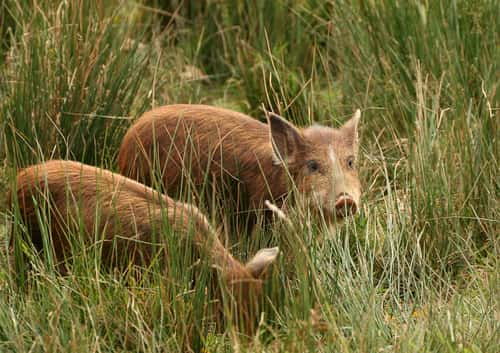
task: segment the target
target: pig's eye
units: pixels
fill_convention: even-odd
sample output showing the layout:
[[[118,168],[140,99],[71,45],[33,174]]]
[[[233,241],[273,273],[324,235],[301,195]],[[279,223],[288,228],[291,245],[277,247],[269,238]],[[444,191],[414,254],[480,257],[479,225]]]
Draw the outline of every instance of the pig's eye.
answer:
[[[352,156],[350,156],[347,160],[347,165],[349,169],[354,169],[355,165],[355,158]]]
[[[319,171],[319,163],[315,160],[310,160],[308,161],[307,162],[307,167],[309,172],[311,173],[315,173]]]

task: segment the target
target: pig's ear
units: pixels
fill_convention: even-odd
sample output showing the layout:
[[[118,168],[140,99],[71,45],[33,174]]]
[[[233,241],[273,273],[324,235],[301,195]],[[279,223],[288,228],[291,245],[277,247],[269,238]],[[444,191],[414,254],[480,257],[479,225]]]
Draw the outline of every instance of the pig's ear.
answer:
[[[261,277],[270,264],[275,261],[279,252],[278,246],[273,248],[265,248],[258,251],[257,253],[245,266],[250,273],[251,273],[253,277],[257,279]]]
[[[346,135],[346,136],[350,142],[351,141],[354,146],[358,145],[359,136],[358,138],[358,126],[361,116],[361,112],[358,108],[356,111],[350,120],[349,120],[343,125],[341,129]]]
[[[275,164],[292,163],[296,160],[297,155],[304,145],[303,138],[300,131],[293,125],[280,116],[271,112],[266,113],[270,130],[270,135],[273,151],[273,160]]]

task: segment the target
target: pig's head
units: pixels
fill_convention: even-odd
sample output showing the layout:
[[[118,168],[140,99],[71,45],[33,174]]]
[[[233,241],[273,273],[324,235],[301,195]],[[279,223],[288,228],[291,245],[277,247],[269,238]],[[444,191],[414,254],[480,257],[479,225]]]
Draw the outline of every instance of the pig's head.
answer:
[[[360,206],[361,187],[357,169],[358,143],[358,124],[362,113],[358,109],[351,119],[338,129],[317,125],[302,129],[296,127],[281,117],[273,113],[268,113],[268,120],[273,150],[273,163],[285,166],[288,170],[294,181],[302,199],[313,205],[317,210],[321,211],[328,223],[356,213]]]

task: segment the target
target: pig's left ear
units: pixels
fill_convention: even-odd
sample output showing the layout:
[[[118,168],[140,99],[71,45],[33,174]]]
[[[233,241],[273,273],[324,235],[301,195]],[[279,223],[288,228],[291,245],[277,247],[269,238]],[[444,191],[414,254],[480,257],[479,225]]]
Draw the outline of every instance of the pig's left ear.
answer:
[[[268,124],[270,128],[270,136],[273,153],[273,162],[278,165],[284,163],[292,163],[296,161],[300,153],[304,148],[304,141],[301,133],[294,125],[275,113],[267,112],[266,115],[268,120]]]
[[[341,128],[341,129],[348,137],[350,141],[352,141],[353,145],[357,147],[359,139],[358,134],[358,126],[361,116],[361,110],[357,109],[351,119],[346,122]]]

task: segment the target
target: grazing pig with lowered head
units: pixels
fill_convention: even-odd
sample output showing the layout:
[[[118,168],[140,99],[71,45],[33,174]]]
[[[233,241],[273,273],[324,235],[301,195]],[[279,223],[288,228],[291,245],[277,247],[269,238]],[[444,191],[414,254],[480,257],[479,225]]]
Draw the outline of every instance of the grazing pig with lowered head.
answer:
[[[276,259],[278,248],[263,249],[245,265],[234,259],[221,243],[216,232],[212,228],[203,214],[194,206],[176,201],[140,183],[106,170],[71,161],[53,160],[23,169],[17,175],[15,188],[10,197],[12,205],[18,205],[18,212],[28,230],[30,239],[36,250],[44,250],[43,228],[50,235],[49,242],[52,246],[54,256],[62,273],[66,271],[71,253],[71,245],[77,235],[83,234],[84,246],[101,246],[102,262],[110,266],[147,265],[159,255],[168,257],[169,249],[163,246],[168,243],[164,237],[177,234],[191,240],[197,255],[206,257],[208,264],[213,266],[232,294],[240,327],[250,332],[258,315],[257,301],[262,285],[260,278],[267,266]],[[18,243],[13,234],[10,243],[13,249]]]
[[[246,115],[230,110],[204,105],[189,105],[179,104],[160,107],[145,113],[127,132],[122,142],[118,157],[119,169],[123,174],[151,185],[155,173],[161,176],[162,183],[168,193],[178,192],[181,185],[186,185],[186,180],[198,187],[205,183],[207,172],[218,191],[235,181],[238,185],[236,189],[248,203],[240,210],[261,209],[266,199],[273,200],[279,207],[292,190],[291,185],[295,185],[300,197],[322,213],[329,223],[357,212],[360,206],[361,188],[357,170],[359,110],[339,129],[316,125],[300,129],[274,113],[267,113],[268,125]]]

